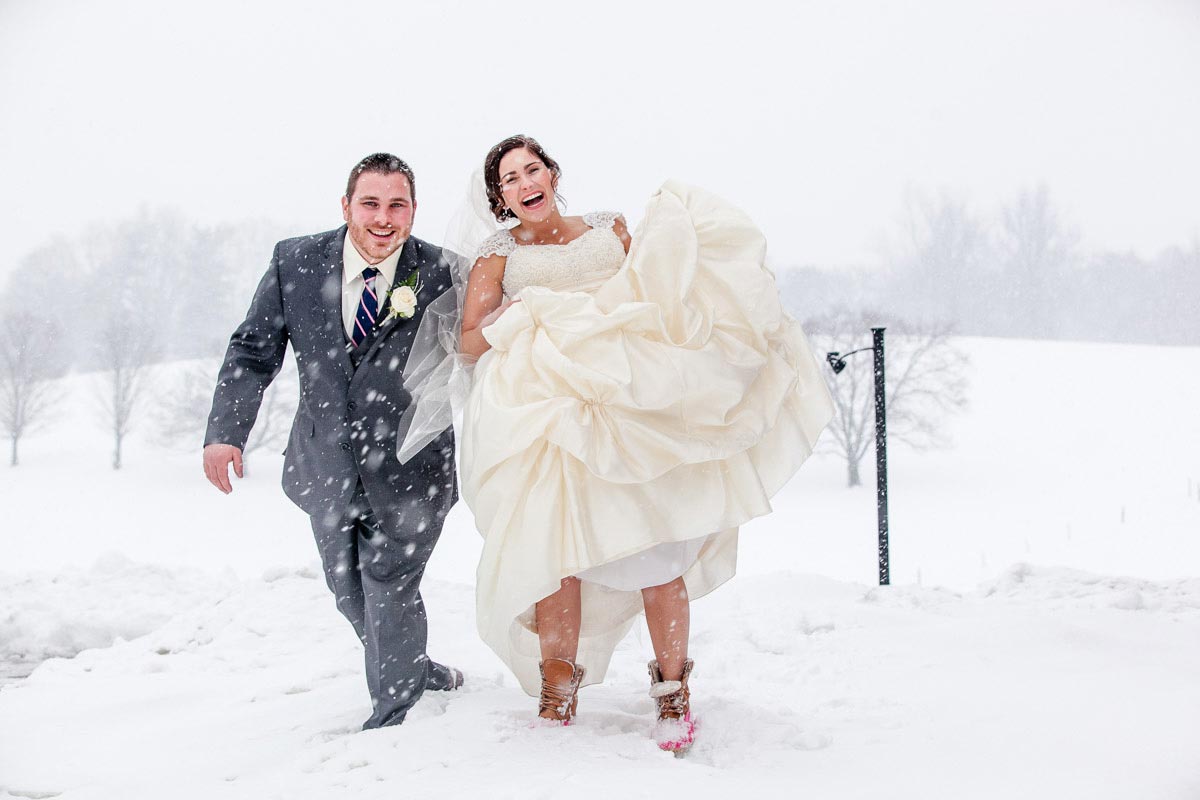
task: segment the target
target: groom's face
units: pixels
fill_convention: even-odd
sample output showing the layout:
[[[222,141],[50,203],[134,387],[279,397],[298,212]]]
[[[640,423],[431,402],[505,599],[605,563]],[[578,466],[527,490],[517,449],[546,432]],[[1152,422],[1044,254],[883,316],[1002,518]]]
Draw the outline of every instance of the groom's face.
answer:
[[[352,243],[368,263],[374,264],[381,262],[401,247],[410,234],[416,206],[408,178],[402,173],[381,174],[368,172],[360,175],[355,186],[353,197],[342,199],[343,214]]]

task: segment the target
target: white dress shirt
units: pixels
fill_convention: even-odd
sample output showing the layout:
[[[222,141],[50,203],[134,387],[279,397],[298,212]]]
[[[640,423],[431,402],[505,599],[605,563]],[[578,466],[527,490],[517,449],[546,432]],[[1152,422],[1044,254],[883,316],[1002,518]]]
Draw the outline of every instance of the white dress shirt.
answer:
[[[385,301],[388,289],[394,283],[396,271],[403,244],[394,252],[380,263],[371,265],[366,261],[355,247],[348,232],[343,247],[342,315],[344,327],[347,337],[351,338],[355,319],[365,285],[365,280],[362,273],[365,268],[373,267],[381,273],[375,278],[374,287],[379,303],[378,316],[386,315]]]

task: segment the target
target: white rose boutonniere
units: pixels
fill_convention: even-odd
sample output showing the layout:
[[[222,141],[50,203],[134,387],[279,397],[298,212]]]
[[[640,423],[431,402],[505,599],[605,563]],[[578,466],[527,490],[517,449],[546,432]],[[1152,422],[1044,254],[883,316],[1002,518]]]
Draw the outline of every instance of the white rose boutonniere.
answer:
[[[417,303],[416,293],[409,286],[399,286],[392,292],[389,305],[390,316],[396,316],[403,319],[414,317]]]
[[[418,302],[417,293],[420,289],[419,273],[414,271],[407,279],[393,288],[388,299],[388,321],[394,318],[405,319],[411,319],[415,314]]]

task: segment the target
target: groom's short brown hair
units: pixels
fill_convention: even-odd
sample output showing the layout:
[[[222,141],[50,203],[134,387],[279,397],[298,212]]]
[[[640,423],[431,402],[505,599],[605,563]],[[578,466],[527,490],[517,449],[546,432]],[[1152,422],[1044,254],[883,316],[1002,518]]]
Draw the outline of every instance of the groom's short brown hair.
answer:
[[[359,177],[364,173],[392,174],[399,173],[404,174],[408,179],[410,186],[411,199],[415,201],[415,177],[412,170],[406,162],[390,153],[373,153],[365,157],[352,168],[348,180],[345,195],[347,200],[352,199]]]

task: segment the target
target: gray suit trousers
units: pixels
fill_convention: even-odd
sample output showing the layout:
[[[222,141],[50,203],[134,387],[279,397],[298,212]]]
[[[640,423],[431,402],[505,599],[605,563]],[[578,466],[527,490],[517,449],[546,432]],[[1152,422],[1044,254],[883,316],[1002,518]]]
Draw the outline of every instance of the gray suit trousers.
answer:
[[[364,645],[366,673],[374,713],[363,725],[364,730],[400,723],[425,690],[449,689],[452,679],[449,669],[430,660],[426,654],[427,628],[426,614],[419,588],[427,560],[440,535],[446,512],[420,509],[399,529],[389,530],[371,508],[360,481],[348,507],[340,517],[330,514],[313,515],[311,521],[329,587],[334,594],[339,611],[349,620]]]

